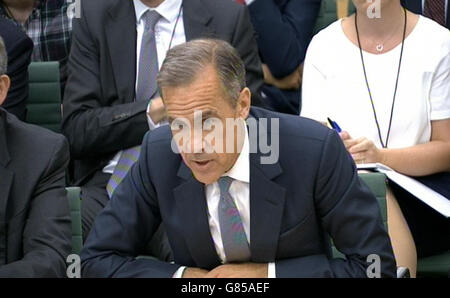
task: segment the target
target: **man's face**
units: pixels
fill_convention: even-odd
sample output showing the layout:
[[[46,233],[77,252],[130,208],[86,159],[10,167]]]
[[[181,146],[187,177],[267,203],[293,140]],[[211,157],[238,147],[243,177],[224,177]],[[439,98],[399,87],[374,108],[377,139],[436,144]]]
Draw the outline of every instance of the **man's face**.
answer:
[[[224,91],[214,66],[206,66],[191,84],[185,86],[163,88],[162,92],[169,120],[174,138],[178,139],[177,144],[184,161],[198,181],[206,184],[210,184],[218,180],[222,175],[233,167],[239,155],[243,142],[243,133],[237,133],[237,129],[232,131],[226,129],[226,120],[245,120],[248,116],[250,104],[250,91],[246,87],[240,94],[238,102],[234,108],[230,100]],[[226,142],[232,145],[233,149],[226,148]],[[176,129],[181,127],[190,127],[188,129]],[[211,135],[216,136],[211,139]]]
[[[10,80],[8,76],[6,75],[1,75],[0,78],[0,106],[2,105],[7,96],[10,85]]]

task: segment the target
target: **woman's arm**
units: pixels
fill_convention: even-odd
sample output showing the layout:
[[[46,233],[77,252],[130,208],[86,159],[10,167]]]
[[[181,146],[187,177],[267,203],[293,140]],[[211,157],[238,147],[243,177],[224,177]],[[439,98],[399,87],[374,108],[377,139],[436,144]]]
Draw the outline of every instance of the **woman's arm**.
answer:
[[[398,149],[380,149],[381,157],[381,162],[401,173],[411,176],[423,176],[441,172],[450,171],[450,119],[431,121],[432,131],[431,141],[427,143],[421,144],[406,148]]]
[[[342,132],[340,135],[348,151],[349,151],[356,163],[381,163],[386,165],[399,172],[409,176],[424,176],[441,172],[450,171],[450,119],[444,120],[431,121],[432,130],[432,134],[430,142],[405,148],[395,149],[383,149],[377,148],[371,140],[364,138],[352,139],[347,132]]]

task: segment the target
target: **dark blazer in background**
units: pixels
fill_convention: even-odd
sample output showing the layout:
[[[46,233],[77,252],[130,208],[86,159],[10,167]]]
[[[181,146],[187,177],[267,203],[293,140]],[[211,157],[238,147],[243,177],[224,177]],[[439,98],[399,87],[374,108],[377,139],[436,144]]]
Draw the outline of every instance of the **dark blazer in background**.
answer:
[[[42,128],[19,121],[16,117],[0,108],[0,277],[66,277],[66,258],[71,252],[71,218],[65,188],[65,170],[69,160],[68,144],[64,137]]]
[[[4,40],[8,57],[8,67],[7,74],[11,80],[11,86],[7,97],[2,107],[12,114],[16,115],[19,119],[24,120],[26,116],[26,105],[29,91],[28,82],[28,67],[31,61],[31,56],[33,49],[33,42],[20,28],[9,20],[1,16],[0,17],[0,35]]]
[[[422,3],[422,0],[402,0],[402,5],[407,9],[414,13],[423,15]],[[450,2],[448,5],[446,20],[446,27],[450,29]]]
[[[290,74],[304,61],[307,48],[311,40],[321,4],[321,0],[255,0],[248,7],[253,25],[257,34],[257,41],[260,55],[262,62],[266,64],[275,78],[282,78]],[[269,108],[275,111],[299,115],[301,93],[300,90],[281,90],[272,85],[264,84],[262,90],[267,96],[266,102]]]
[[[76,159],[74,172],[75,184],[82,185],[96,171],[101,170],[118,151],[141,144],[143,136],[149,130],[145,111],[149,102],[143,101],[134,102],[136,70],[136,19],[133,1],[126,0],[81,1],[81,18],[74,20],[72,48],[69,64],[69,75],[64,101],[63,131],[70,143],[72,158]],[[252,25],[246,8],[232,1],[214,0],[189,0],[184,2],[183,14],[186,39],[190,40],[203,37],[215,37],[227,41],[238,50],[246,66],[248,85],[255,95],[263,84],[262,70]],[[251,98],[256,106],[261,104],[256,96]]]
[[[384,227],[377,201],[366,186],[360,183],[355,165],[336,133],[322,125],[309,119],[271,112],[263,109],[252,108],[251,117],[268,119],[267,129],[272,118],[279,118],[279,161],[273,164],[261,164],[259,152],[250,154],[250,237],[251,261],[263,263],[276,261],[276,277],[366,277],[367,257],[371,254],[377,254],[380,258],[381,276],[396,277],[396,267],[389,237]],[[172,152],[170,127],[164,126],[146,135],[139,160],[116,190],[108,205],[98,216],[82,252],[82,275],[88,277],[171,277],[181,265],[211,269],[221,264],[210,233],[204,185],[196,180],[180,156]],[[143,252],[144,247],[159,225],[163,221],[174,257],[175,264],[165,263],[160,261],[134,258]],[[337,248],[346,255],[346,259],[332,259],[327,232],[331,235]],[[270,128],[267,132],[269,139],[271,134]],[[250,149],[253,141],[250,137]]]

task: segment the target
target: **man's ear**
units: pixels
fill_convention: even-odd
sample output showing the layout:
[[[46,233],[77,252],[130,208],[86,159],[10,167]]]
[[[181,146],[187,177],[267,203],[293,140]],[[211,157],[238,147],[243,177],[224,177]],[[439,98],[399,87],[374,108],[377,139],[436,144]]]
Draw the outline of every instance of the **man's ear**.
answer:
[[[238,108],[238,116],[243,119],[247,119],[248,116],[250,111],[251,101],[251,92],[249,88],[245,87],[241,92],[239,96],[237,110]]]
[[[7,96],[9,88],[10,88],[10,80],[8,76],[6,75],[1,75],[0,78],[0,106],[3,104]]]

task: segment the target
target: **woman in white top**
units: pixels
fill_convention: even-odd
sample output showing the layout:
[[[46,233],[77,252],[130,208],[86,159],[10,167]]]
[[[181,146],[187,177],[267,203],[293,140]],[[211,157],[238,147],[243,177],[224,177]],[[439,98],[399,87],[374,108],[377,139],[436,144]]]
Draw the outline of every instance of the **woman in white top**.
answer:
[[[362,0],[353,0],[357,13],[349,17],[337,21],[316,35],[309,46],[305,61],[302,90],[303,105],[301,115],[323,122],[330,118],[339,124],[343,131],[340,135],[356,163],[382,163],[406,175],[421,176],[450,171],[450,31],[431,20],[404,10],[398,0],[381,0],[380,5],[381,18],[373,17],[372,3]],[[417,258],[414,242],[406,222],[395,198],[389,192],[388,201],[389,232],[398,266],[407,266],[415,276]]]

